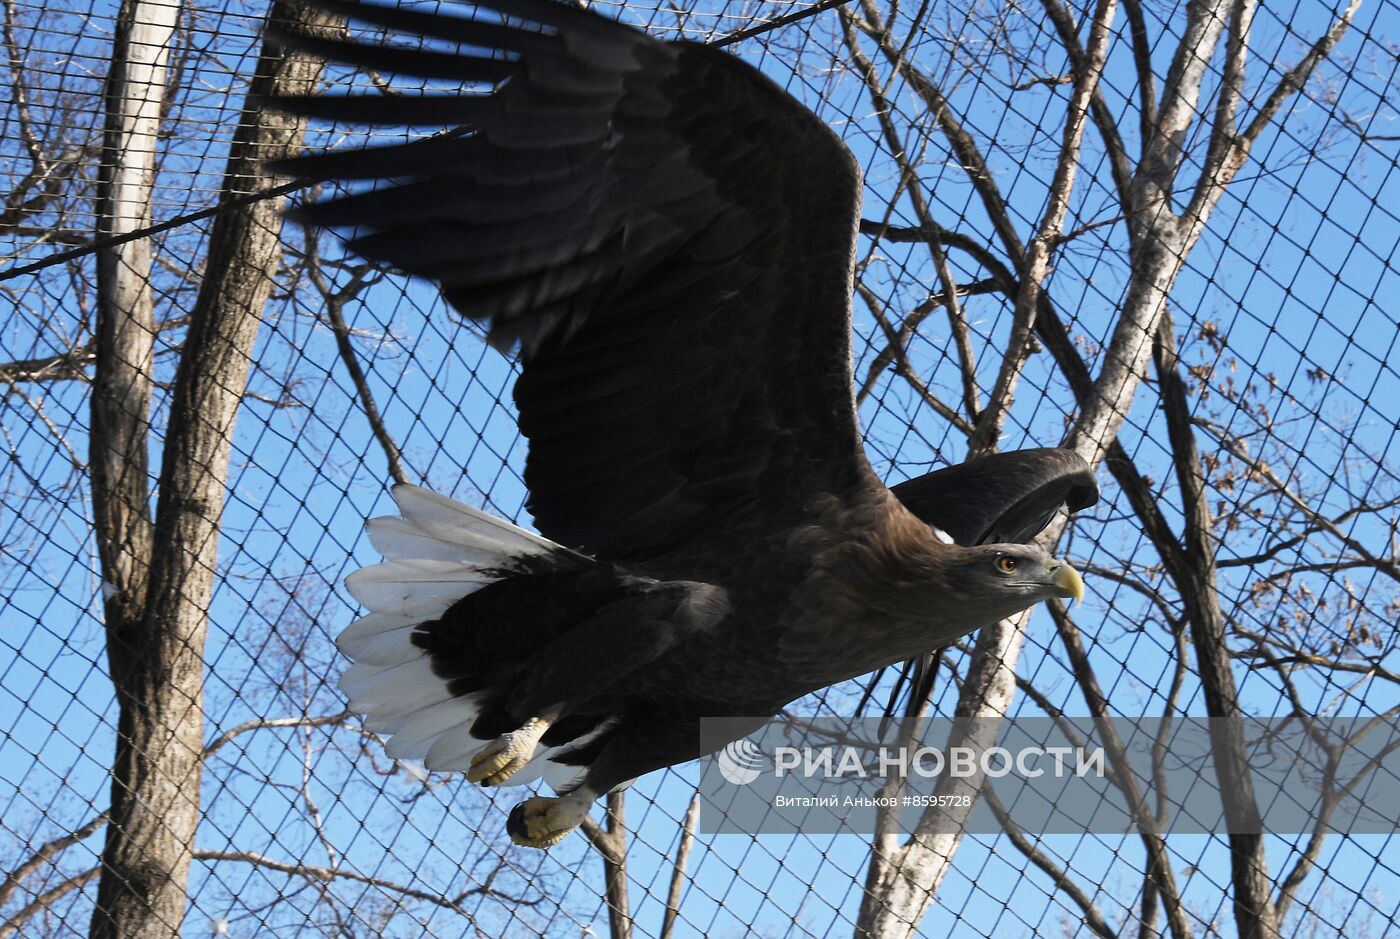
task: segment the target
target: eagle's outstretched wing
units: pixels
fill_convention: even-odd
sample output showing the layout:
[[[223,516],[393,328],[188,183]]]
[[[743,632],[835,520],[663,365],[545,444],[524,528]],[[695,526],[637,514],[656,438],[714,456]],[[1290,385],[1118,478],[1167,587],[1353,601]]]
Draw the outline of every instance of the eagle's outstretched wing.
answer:
[[[312,4],[410,47],[280,33],[282,41],[367,70],[468,87],[415,94],[366,93],[277,99],[275,106],[317,117],[375,125],[439,128],[442,133],[417,142],[305,157],[280,167],[296,175],[371,182],[364,191],[306,207],[297,213],[308,223],[348,229],[353,251],[439,283],[448,301],[467,317],[490,323],[490,339],[499,346],[520,345],[524,369],[515,389],[522,430],[531,442],[525,476],[538,530],[556,541],[608,559],[655,557],[744,512],[761,511],[773,522],[794,517],[807,496],[877,485],[863,454],[851,396],[849,307],[862,180],[852,156],[830,129],[756,69],[694,42],[660,42],[630,27],[546,0],[481,0],[470,19],[342,0],[311,0]]]
[[[949,535],[955,543],[965,547],[993,543],[1031,543],[1062,508],[1073,514],[1098,502],[1098,487],[1089,465],[1073,451],[1057,448],[1037,448],[990,455],[953,465],[893,486],[891,491],[919,518]]]

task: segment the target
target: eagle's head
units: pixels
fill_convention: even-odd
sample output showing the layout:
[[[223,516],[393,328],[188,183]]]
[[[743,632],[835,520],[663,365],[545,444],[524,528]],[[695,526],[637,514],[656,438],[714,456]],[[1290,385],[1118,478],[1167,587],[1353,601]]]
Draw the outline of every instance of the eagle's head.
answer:
[[[948,552],[952,556],[941,566],[945,585],[957,598],[961,609],[966,611],[972,626],[986,625],[1015,614],[1051,597],[1083,599],[1084,583],[1078,572],[1066,561],[1055,558],[1038,546],[1023,544],[992,544]]]

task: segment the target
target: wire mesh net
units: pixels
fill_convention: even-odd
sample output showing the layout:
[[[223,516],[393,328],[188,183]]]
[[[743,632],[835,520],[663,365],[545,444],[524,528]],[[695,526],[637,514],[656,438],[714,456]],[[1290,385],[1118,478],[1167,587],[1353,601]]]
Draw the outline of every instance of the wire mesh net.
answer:
[[[694,763],[641,778],[597,831],[622,831],[624,892],[610,890],[601,839],[574,837],[545,853],[510,846],[502,821],[517,798],[391,759],[345,707],[333,637],[358,611],[340,584],[350,571],[379,559],[362,534],[365,519],[388,513],[395,474],[527,525],[524,452],[510,397],[518,367],[445,307],[433,287],[363,264],[332,237],[284,225],[276,264],[258,273],[270,285],[232,438],[203,671],[201,780],[184,930],[222,935],[844,935],[865,928],[869,833],[707,836],[693,831]],[[1400,381],[1396,358],[1400,183],[1395,4],[1124,3],[1104,41],[1104,67],[1046,278],[1035,331],[997,444],[1003,449],[1058,444],[1085,410],[1064,362],[1100,376],[1151,250],[1133,241],[1134,207],[1166,179],[1168,209],[1188,219],[1223,176],[1216,146],[1251,145],[1214,197],[1204,227],[1173,247],[1181,264],[1167,303],[1202,473],[1213,580],[1241,710],[1276,719],[1303,712],[1396,719]],[[717,42],[762,70],[834,127],[863,167],[866,185],[854,312],[854,375],[868,456],[890,484],[963,459],[1012,338],[1025,255],[1057,191],[1066,122],[1100,5],[856,2],[785,22],[805,4],[689,1],[590,5],[662,38]],[[0,937],[86,934],[96,901],[119,718],[104,633],[105,582],[90,485],[97,316],[98,185],[103,154],[104,89],[122,14],[115,3],[4,1],[9,67],[3,109],[3,290],[12,310],[0,333],[5,460],[0,473],[0,868]],[[1094,684],[1117,716],[1207,713],[1191,618],[1171,561],[1194,521],[1182,488],[1159,362],[1149,367],[1100,476],[1104,500],[1070,524],[1059,548],[1085,570],[1090,597],[1063,622],[1035,612],[1016,658],[1012,714],[1086,714]],[[149,271],[154,337],[147,491],[156,494],[176,385],[232,141],[262,42],[263,4],[178,5],[155,138]],[[927,935],[1124,934],[1168,929],[1139,835],[966,835],[914,930]],[[1264,839],[1272,894],[1286,935],[1377,935],[1397,929],[1400,880],[1392,837],[1329,832],[1324,819],[1315,832]],[[1228,931],[1237,919],[1230,838],[1223,834],[1165,838],[1185,923],[1195,935]],[[1203,76],[1170,141],[1171,172],[1149,165],[1166,127],[1160,96],[1193,69]],[[794,704],[800,713],[851,713],[868,688],[860,679]],[[930,709],[953,712],[972,639],[951,651]],[[390,132],[315,126],[309,145],[358,146]],[[332,69],[325,81],[372,88],[382,77]],[[1069,352],[1046,339],[1050,322],[1063,324]],[[881,703],[897,681],[887,673],[871,697]],[[1215,19],[1219,42],[1191,43]],[[1246,66],[1231,70],[1235,45],[1248,45]],[[1067,643],[1071,629],[1088,649],[1081,661]],[[1237,112],[1217,110],[1235,88]]]

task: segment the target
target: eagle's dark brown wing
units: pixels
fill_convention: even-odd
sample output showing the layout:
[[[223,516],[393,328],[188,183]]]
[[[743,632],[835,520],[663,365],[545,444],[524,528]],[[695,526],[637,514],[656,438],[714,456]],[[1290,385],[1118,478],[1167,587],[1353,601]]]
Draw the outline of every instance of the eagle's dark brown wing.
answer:
[[[990,455],[951,466],[898,484],[890,490],[919,518],[949,535],[955,543],[966,547],[995,543],[1030,543],[1062,508],[1073,513],[1094,505],[1100,494],[1090,466],[1073,451],[1057,448],[1037,448]]]
[[[422,142],[306,157],[281,167],[298,175],[372,182],[367,191],[306,207],[299,214],[314,224],[348,228],[353,251],[439,283],[447,300],[465,316],[490,323],[490,338],[501,347],[519,343],[525,368],[515,388],[521,429],[531,441],[525,476],[537,525],[548,538],[608,559],[646,558],[685,544],[701,531],[746,510],[790,517],[808,495],[874,485],[860,443],[851,394],[849,302],[861,183],[852,155],[822,122],[755,69],[698,44],[659,42],[634,29],[545,0],[482,0],[469,19],[337,0],[313,0],[314,5],[413,45],[413,49],[283,34],[283,39],[337,61],[384,73],[465,84],[470,90],[402,95],[370,93],[277,100],[276,106],[319,117],[377,125],[440,128],[443,132]]]

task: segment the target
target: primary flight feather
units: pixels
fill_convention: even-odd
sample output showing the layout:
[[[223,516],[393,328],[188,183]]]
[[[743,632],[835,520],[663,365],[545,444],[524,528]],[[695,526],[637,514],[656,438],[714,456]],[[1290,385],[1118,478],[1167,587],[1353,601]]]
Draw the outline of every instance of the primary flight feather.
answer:
[[[391,755],[492,785],[546,778],[559,795],[522,802],[506,825],[517,843],[548,847],[578,825],[594,799],[650,771],[699,757],[701,718],[768,715],[813,690],[919,655],[1052,596],[1081,596],[1083,583],[1072,567],[1027,544],[1062,506],[1076,511],[1098,498],[1088,467],[1066,450],[1036,450],[991,457],[886,489],[865,458],[851,390],[850,307],[862,181],[855,159],[827,126],[758,71],[732,56],[693,42],[660,42],[633,28],[548,0],[484,0],[458,15],[340,0],[313,0],[312,6],[413,47],[272,28],[281,43],[366,70],[454,84],[447,92],[279,97],[271,105],[319,118],[441,131],[421,141],[304,156],[278,168],[300,176],[367,182],[366,189],[296,210],[306,223],[345,229],[352,250],[437,283],[456,311],[488,325],[491,343],[523,360],[514,395],[529,452],[524,472],[538,535],[412,485],[394,489],[401,517],[371,520],[368,535],[387,561],[351,575],[347,587],[368,612],[337,640],[353,661],[341,685]]]

